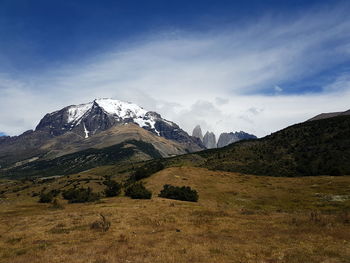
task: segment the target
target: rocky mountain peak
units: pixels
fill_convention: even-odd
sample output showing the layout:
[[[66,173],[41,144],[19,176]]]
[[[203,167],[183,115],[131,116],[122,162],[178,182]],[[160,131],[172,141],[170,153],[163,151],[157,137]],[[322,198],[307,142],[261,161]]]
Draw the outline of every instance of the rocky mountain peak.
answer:
[[[202,131],[200,125],[198,125],[193,129],[192,136],[198,138],[203,142],[203,136]]]
[[[170,121],[163,119],[159,113],[146,110],[136,104],[107,98],[95,99],[94,101],[82,104],[68,106],[62,109],[45,115],[36,128],[36,131],[43,131],[47,132],[52,136],[59,136],[68,132],[72,132],[84,138],[87,138],[106,130],[116,125],[123,125],[128,123],[132,123],[136,124],[140,127],[165,138],[192,145],[193,150],[198,150],[203,147],[202,143],[190,136],[177,125]]]
[[[204,136],[203,138],[203,142],[204,146],[208,149],[216,148],[217,146],[215,134],[212,132],[207,131]]]
[[[92,102],[76,105],[72,105],[51,113],[45,115],[36,128],[36,130],[49,130],[52,135],[57,136],[63,134],[68,131],[72,131],[86,137],[107,129],[117,124],[129,123],[132,122],[138,124],[141,128],[146,128],[158,135],[160,135],[155,126],[157,119],[162,120],[161,115],[151,112],[150,112],[135,104],[118,100],[104,98],[106,99],[96,99]]]
[[[258,138],[254,135],[241,131],[239,132],[221,133],[218,140],[217,147],[220,148],[228,145],[241,140],[254,139]]]

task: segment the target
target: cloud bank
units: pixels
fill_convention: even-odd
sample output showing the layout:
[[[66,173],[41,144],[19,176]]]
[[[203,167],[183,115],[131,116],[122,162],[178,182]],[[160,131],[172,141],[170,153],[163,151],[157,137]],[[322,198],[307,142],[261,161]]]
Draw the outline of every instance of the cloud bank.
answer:
[[[336,8],[332,10],[314,10],[294,17],[266,16],[252,24],[233,24],[221,25],[205,32],[178,30],[164,31],[131,39],[102,54],[69,65],[64,64],[27,75],[4,72],[0,73],[0,130],[11,136],[35,127],[43,115],[68,105],[82,103],[101,97],[108,97],[135,102],[147,109],[159,112],[164,117],[177,123],[190,133],[197,123],[205,130],[213,131],[217,134],[221,132],[242,130],[263,136],[292,124],[303,121],[322,112],[347,110],[350,106],[350,75],[346,65],[350,57],[350,19],[346,8]]]

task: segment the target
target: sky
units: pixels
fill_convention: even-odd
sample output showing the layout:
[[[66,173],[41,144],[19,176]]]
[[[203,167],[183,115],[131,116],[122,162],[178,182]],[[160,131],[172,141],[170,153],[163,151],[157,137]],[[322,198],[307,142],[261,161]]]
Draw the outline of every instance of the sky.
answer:
[[[69,105],[85,103],[97,98],[111,98],[129,101],[138,104],[146,109],[158,112],[165,118],[175,122],[190,134],[197,124],[201,125],[204,132],[208,130],[217,133],[243,130],[261,137],[296,123],[302,122],[322,112],[346,111],[350,108],[350,5],[346,1],[252,0],[248,1],[210,0],[147,1],[35,0],[0,0],[0,135],[18,135],[29,129],[33,129],[44,115]]]

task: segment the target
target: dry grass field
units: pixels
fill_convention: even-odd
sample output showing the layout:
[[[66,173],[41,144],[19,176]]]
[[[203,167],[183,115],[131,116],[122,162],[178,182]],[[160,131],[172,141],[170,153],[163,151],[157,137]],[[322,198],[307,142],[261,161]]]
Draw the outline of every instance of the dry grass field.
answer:
[[[50,204],[40,204],[37,197],[32,197],[30,193],[38,191],[40,187],[52,188],[67,184],[67,177],[43,185],[26,187],[3,182],[0,188],[18,187],[13,193],[3,195],[0,201],[0,262],[13,263],[54,263],[58,262],[97,263],[172,263],[205,262],[280,263],[284,262],[307,263],[337,263],[350,262],[350,212],[350,177],[319,177],[285,178],[261,177],[224,172],[215,172],[200,168],[186,167],[176,167],[163,170],[145,180],[145,186],[153,191],[152,200],[134,200],[124,197],[105,198],[96,203],[68,204],[62,200],[63,209],[52,208]],[[199,202],[193,203],[159,198],[157,195],[164,184],[191,186],[199,192]],[[93,186],[96,191],[102,191],[102,185],[92,183],[98,176],[93,172],[74,176],[91,179],[80,184]],[[100,213],[110,222],[110,228],[104,232],[97,227],[91,227],[95,221],[101,221]]]

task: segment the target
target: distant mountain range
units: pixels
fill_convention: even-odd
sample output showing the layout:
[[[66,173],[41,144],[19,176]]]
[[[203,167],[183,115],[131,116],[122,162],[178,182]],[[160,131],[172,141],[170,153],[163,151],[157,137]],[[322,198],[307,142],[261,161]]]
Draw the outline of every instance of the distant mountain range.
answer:
[[[200,125],[197,125],[194,129],[192,133],[192,136],[197,138],[203,142],[203,145],[208,149],[219,148],[224,147],[228,145],[242,140],[257,139],[257,137],[256,136],[242,131],[238,132],[221,133],[219,137],[218,141],[216,141],[216,137],[214,133],[212,132],[207,131],[203,137],[202,132]]]
[[[60,110],[45,115],[41,120],[34,131],[30,130],[18,136],[9,137],[9,136],[0,137],[0,166],[3,168],[17,167],[34,161],[45,160],[50,160],[68,154],[70,154],[91,148],[100,149],[114,145],[129,140],[137,140],[152,144],[162,157],[171,156],[201,150],[205,148],[200,140],[189,135],[176,124],[170,121],[163,119],[158,113],[146,110],[135,104],[111,99],[97,99],[88,103],[68,106]]]
[[[108,165],[133,168],[134,164],[143,165],[139,162],[155,159],[161,159],[165,166],[190,165],[204,167],[213,170],[221,170],[261,175],[282,176],[332,175],[350,175],[350,111],[338,113],[321,114],[303,123],[294,125],[260,139],[253,135],[243,132],[222,133],[217,143],[214,133],[207,131],[203,137],[201,126],[196,126],[191,137],[176,124],[162,118],[159,114],[145,110],[135,104],[109,99],[100,99],[86,104],[69,106],[44,116],[35,129],[13,137],[6,136],[0,137],[0,177],[15,178],[38,176],[62,175],[75,173],[99,166]],[[165,159],[161,158],[175,156],[177,157]]]

